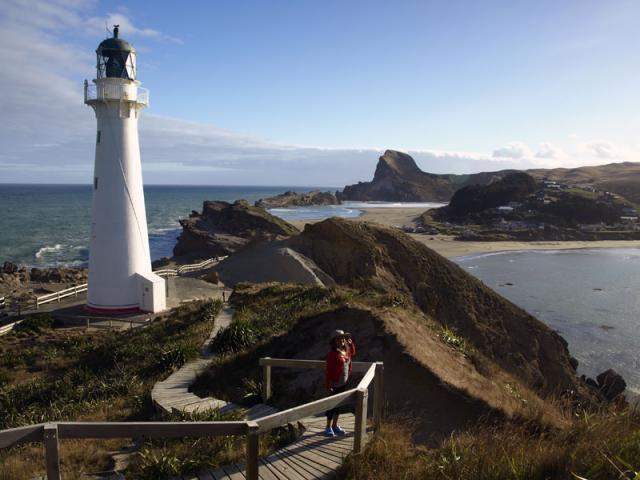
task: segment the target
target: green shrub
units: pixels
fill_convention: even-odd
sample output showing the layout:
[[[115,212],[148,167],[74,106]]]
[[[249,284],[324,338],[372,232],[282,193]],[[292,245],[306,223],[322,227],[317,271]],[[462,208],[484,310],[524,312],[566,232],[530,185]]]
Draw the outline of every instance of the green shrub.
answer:
[[[15,326],[14,331],[18,332],[22,332],[39,333],[44,329],[49,329],[53,327],[55,322],[54,318],[48,313],[42,313],[40,314],[34,314],[27,316],[24,320]]]

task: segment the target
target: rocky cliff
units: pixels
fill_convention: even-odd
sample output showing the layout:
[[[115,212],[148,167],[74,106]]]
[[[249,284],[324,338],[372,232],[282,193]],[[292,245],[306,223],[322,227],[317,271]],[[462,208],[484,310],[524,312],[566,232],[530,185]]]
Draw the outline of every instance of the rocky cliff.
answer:
[[[256,207],[265,208],[282,208],[302,206],[325,205],[335,205],[340,203],[335,194],[328,192],[322,192],[317,190],[306,193],[298,193],[291,190],[279,195],[258,200],[255,204]]]
[[[268,213],[262,208],[249,205],[245,200],[239,200],[232,204],[227,202],[219,201],[204,201],[202,213],[194,212],[186,219],[180,221],[183,230],[173,251],[175,256],[205,257],[231,254],[243,248],[249,244],[264,240],[286,237],[298,233],[297,229],[290,224]]]
[[[359,182],[358,184],[346,186],[338,196],[342,200],[423,202],[434,201],[447,202],[458,188],[470,184],[487,184],[497,178],[501,178],[506,172],[500,172],[482,173],[470,175],[441,175],[424,172],[419,168],[412,157],[405,153],[392,150],[388,150],[379,159],[372,182]]]

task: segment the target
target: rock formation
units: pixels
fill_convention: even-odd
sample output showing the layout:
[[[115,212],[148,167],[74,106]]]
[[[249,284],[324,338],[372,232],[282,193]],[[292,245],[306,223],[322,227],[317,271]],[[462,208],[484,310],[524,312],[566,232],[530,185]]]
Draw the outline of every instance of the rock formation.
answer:
[[[341,200],[426,202],[430,201],[447,202],[458,188],[471,184],[487,184],[509,172],[508,171],[481,173],[470,175],[455,175],[451,174],[441,175],[424,172],[417,166],[413,158],[407,154],[393,150],[388,150],[379,159],[372,182],[359,182],[358,184],[346,186],[338,196]]]
[[[329,205],[335,205],[340,203],[335,194],[328,192],[322,192],[317,190],[306,193],[298,193],[291,190],[279,195],[259,200],[255,203],[255,207],[266,208],[284,208],[298,206]]]
[[[183,230],[173,251],[175,256],[206,257],[231,254],[243,248],[250,243],[289,236],[299,232],[294,226],[268,213],[264,209],[249,205],[245,200],[239,200],[232,204],[227,202],[219,201],[204,201],[202,213],[194,212],[186,219],[180,221]]]

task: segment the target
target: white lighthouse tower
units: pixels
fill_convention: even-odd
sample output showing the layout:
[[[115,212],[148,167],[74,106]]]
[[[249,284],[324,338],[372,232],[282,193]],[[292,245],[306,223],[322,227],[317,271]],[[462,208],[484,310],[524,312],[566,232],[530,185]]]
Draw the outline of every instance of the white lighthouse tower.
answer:
[[[97,120],[97,127],[93,189],[92,218],[89,259],[88,306],[90,310],[106,313],[119,313],[139,310],[157,312],[165,309],[166,301],[164,280],[151,272],[151,267],[138,135],[138,114],[148,103],[148,91],[139,87],[140,82],[136,80],[136,54],[133,46],[118,37],[118,26],[114,26],[113,37],[105,40],[97,47],[97,77],[91,85],[85,80],[85,103],[94,109]]]

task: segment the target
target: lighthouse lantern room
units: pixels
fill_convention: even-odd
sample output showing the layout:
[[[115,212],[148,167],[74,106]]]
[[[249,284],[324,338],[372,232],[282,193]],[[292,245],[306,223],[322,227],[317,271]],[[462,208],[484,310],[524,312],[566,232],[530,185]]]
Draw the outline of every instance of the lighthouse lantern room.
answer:
[[[91,85],[85,80],[85,103],[93,108],[97,119],[97,127],[93,187],[92,218],[89,259],[88,306],[90,310],[106,313],[130,312],[139,310],[157,312],[166,309],[166,299],[164,279],[152,273],[151,267],[138,135],[138,114],[148,103],[148,93],[136,79],[136,52],[132,45],[119,37],[119,28],[115,25],[112,38],[105,39],[97,48],[97,74]]]

